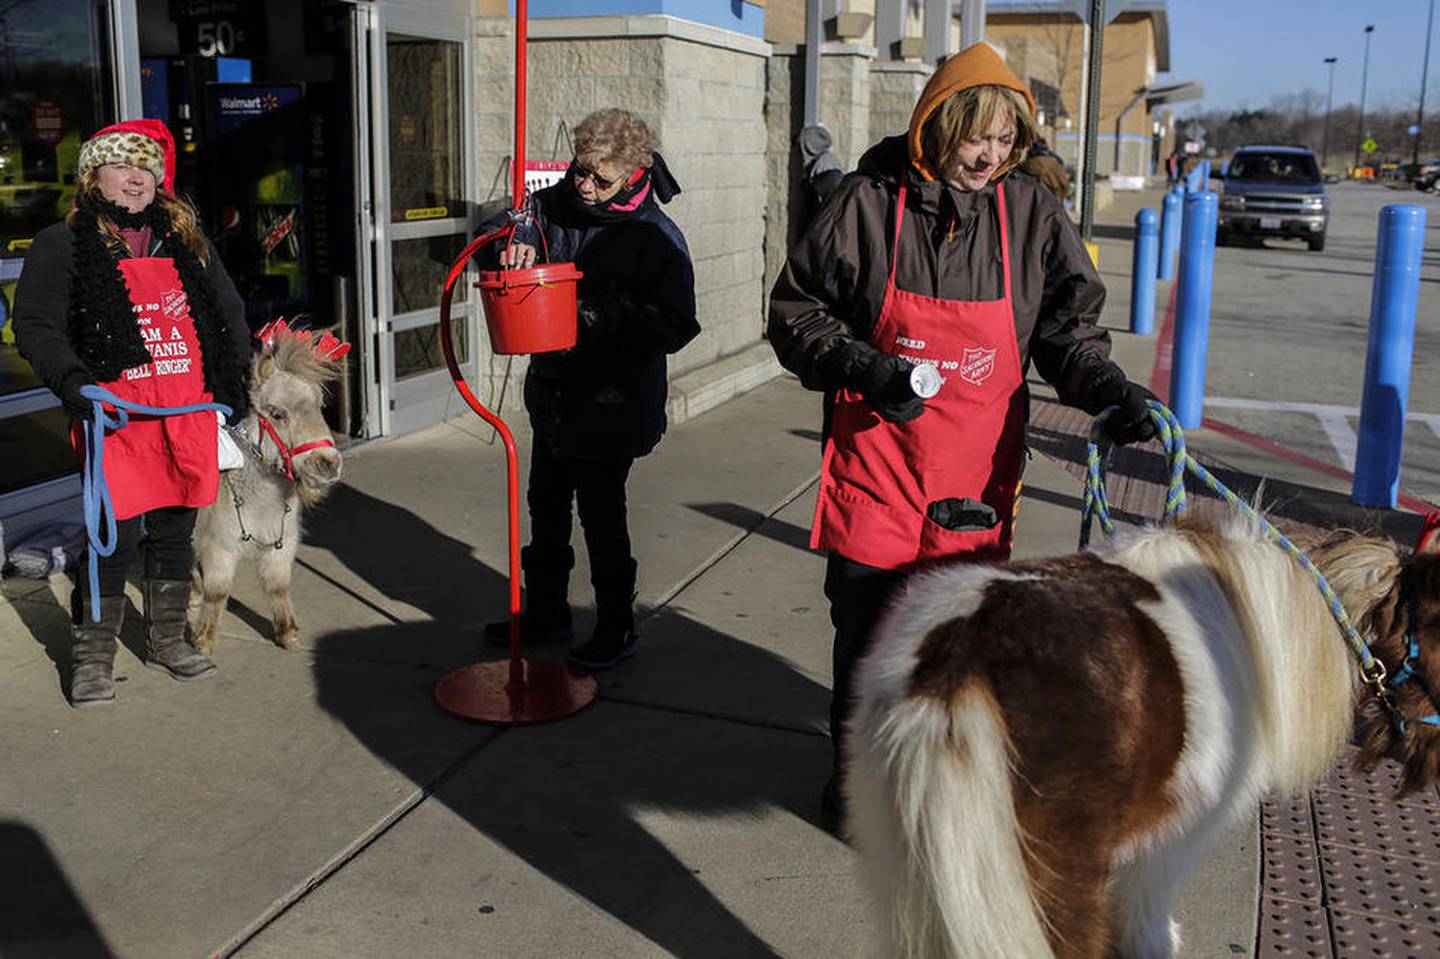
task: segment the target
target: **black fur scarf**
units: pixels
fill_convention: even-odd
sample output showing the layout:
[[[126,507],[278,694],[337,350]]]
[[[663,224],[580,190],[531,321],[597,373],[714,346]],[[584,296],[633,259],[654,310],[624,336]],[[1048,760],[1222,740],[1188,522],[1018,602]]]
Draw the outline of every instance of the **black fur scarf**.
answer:
[[[109,247],[96,219],[103,218],[126,230],[151,227],[153,237],[160,239],[162,253],[173,260],[186,296],[200,346],[205,385],[217,402],[231,406],[237,418],[248,412],[248,357],[237,357],[224,316],[218,308],[203,265],[173,226],[168,215],[158,201],[134,214],[105,199],[97,190],[80,196],[72,229],[75,243],[75,280],[70,299],[70,335],[82,360],[101,383],[117,379],[123,371],[152,361],[142,338],[116,252]]]

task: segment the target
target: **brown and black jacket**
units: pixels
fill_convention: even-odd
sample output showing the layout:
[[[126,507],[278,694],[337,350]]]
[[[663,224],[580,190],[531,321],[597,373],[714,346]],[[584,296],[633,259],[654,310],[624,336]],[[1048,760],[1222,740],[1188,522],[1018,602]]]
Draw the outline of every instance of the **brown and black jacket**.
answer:
[[[1096,412],[1086,397],[1102,369],[1117,372],[1109,362],[1110,334],[1097,325],[1107,292],[1061,202],[1028,175],[1013,171],[976,192],[959,191],[941,180],[925,180],[910,163],[905,136],[895,136],[872,147],[827,202],[791,254],[772,289],[766,333],[781,363],[812,389],[830,392],[847,385],[832,352],[855,340],[867,340],[880,314],[891,256],[896,203],[902,176],[907,180],[907,202],[895,268],[898,289],[950,300],[990,300],[1004,296],[996,190],[1005,190],[1016,334],[1023,369],[1034,369],[1057,389],[1061,402]]]

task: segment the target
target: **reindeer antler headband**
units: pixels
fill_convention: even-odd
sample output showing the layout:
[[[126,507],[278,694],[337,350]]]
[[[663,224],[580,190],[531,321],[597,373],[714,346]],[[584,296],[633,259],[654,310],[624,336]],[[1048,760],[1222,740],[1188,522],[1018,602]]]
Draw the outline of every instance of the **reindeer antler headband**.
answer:
[[[313,340],[313,331],[292,329],[283,317],[269,322],[254,335],[265,346],[271,346],[276,337],[289,336],[308,342]],[[310,343],[310,349],[326,360],[339,360],[351,350],[351,344],[340,340],[327,331],[318,340]]]

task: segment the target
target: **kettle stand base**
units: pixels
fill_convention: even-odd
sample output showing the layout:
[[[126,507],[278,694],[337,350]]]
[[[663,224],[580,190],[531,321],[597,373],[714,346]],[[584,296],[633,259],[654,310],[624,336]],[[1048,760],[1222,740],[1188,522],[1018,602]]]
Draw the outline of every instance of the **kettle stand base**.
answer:
[[[563,718],[578,712],[593,702],[598,693],[598,683],[593,675],[570,667],[558,660],[502,659],[463,667],[443,677],[434,688],[434,700],[443,710],[454,715],[496,725],[525,725]]]

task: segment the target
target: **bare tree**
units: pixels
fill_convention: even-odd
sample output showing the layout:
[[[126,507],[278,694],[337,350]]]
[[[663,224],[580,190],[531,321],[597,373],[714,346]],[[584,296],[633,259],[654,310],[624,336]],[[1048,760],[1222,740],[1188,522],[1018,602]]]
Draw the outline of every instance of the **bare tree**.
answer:
[[[1061,111],[1078,116],[1078,103],[1065,103],[1066,85],[1072,74],[1072,57],[1075,67],[1079,65],[1082,30],[1076,21],[1056,17],[1047,20],[1039,29],[1040,44],[1053,55],[1054,69],[1054,85],[1058,93],[1061,110],[1057,110],[1051,121],[1052,128],[1058,132]]]

